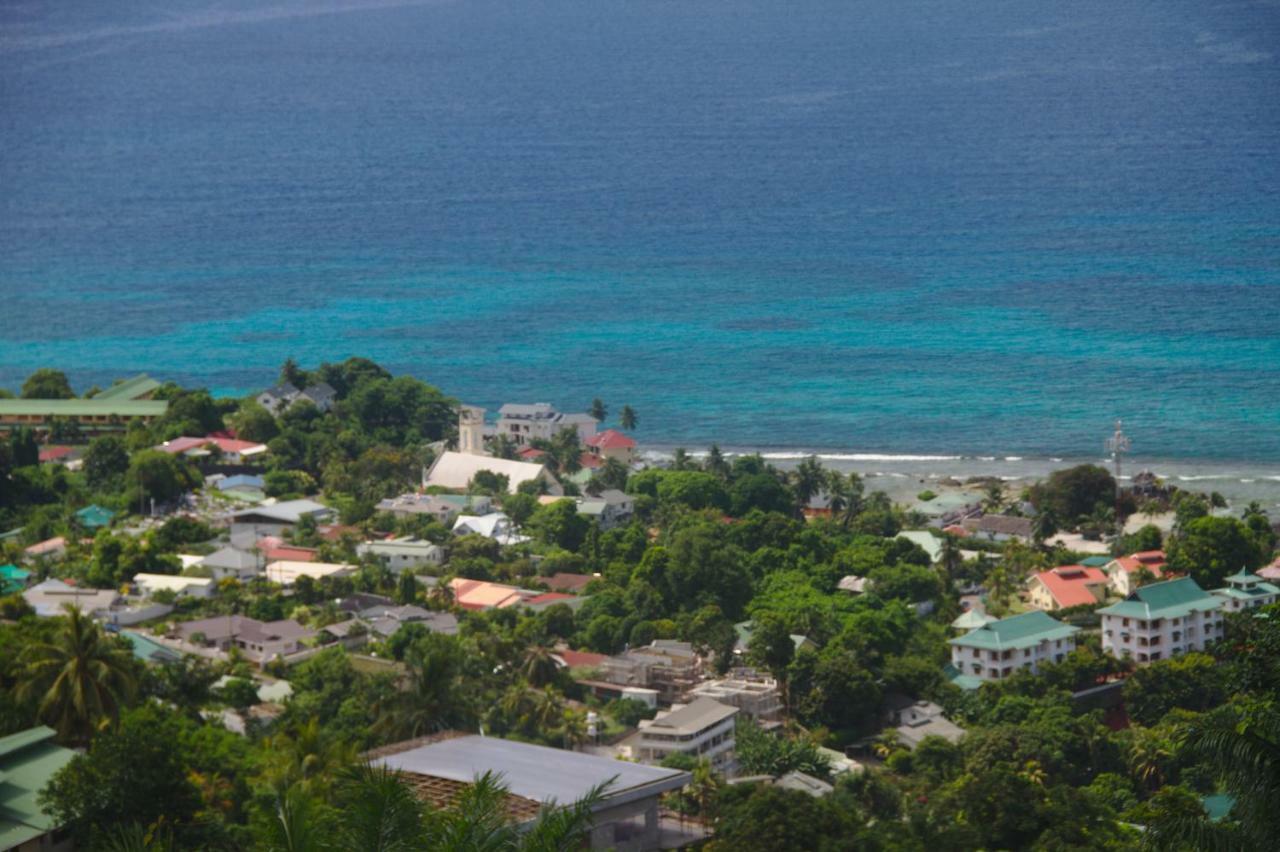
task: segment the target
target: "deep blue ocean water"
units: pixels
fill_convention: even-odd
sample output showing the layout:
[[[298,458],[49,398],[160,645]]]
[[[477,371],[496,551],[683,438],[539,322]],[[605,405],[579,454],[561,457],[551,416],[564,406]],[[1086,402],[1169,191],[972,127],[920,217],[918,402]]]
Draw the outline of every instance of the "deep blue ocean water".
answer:
[[[897,453],[1091,454],[1120,416],[1141,452],[1166,458],[1280,461],[1280,6],[1274,2],[939,0],[462,0],[458,2],[61,1],[0,3],[0,386],[14,387],[36,366],[62,365],[80,388],[137,371],[239,393],[265,385],[289,354],[306,364],[360,354],[431,381],[468,402],[547,401],[577,409],[595,396],[639,410],[642,440]]]

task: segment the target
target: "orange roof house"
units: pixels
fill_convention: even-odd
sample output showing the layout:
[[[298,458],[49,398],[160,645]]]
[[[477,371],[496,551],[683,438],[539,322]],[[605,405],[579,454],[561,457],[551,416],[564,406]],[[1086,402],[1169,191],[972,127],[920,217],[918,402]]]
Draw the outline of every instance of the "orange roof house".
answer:
[[[1029,599],[1032,606],[1045,611],[1049,611],[1099,603],[1105,594],[1108,580],[1107,575],[1099,569],[1077,565],[1067,565],[1038,573],[1029,580]]]

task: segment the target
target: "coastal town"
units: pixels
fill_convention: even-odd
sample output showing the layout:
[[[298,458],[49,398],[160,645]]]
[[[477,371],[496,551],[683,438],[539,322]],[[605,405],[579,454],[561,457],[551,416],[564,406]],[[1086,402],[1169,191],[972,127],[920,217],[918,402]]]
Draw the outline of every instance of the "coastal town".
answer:
[[[1266,805],[1280,760],[1275,696],[1280,688],[1280,513],[1177,487],[1144,470],[1126,478],[1099,464],[1064,467],[1018,491],[996,477],[932,482],[903,502],[808,457],[785,469],[754,455],[680,451],[659,463],[641,453],[644,412],[594,399],[569,408],[517,400],[488,411],[362,358],[308,368],[286,361],[276,382],[240,399],[139,375],[77,393],[59,370],[41,369],[0,403],[0,850],[447,848],[448,831],[465,824],[528,839],[559,830],[589,849],[956,848],[1205,848],[1191,838],[1226,837],[1227,848],[1250,848],[1275,820]],[[420,845],[368,846],[369,811],[397,796]],[[1257,748],[1265,784],[1237,756]],[[300,846],[300,824],[318,838]]]

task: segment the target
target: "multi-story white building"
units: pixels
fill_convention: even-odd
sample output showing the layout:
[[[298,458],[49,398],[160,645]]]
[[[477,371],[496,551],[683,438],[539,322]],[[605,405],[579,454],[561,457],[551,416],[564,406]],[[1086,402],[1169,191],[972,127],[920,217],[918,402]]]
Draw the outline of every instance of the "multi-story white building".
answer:
[[[526,446],[535,439],[548,440],[566,428],[574,428],[578,433],[580,442],[585,442],[596,434],[598,421],[588,414],[563,414],[547,403],[531,404],[505,404],[500,408],[496,431],[498,435],[505,435],[519,446]]]
[[[410,536],[362,543],[355,548],[360,556],[372,555],[391,571],[395,573],[421,566],[438,566],[444,563],[445,552],[442,547],[424,539]]]
[[[1203,650],[1209,643],[1223,637],[1223,622],[1221,612],[1224,598],[1206,592],[1189,577],[1142,586],[1132,591],[1124,600],[1097,611],[1101,618],[1103,650],[1118,658],[1131,659],[1140,664],[1169,658],[1186,652]]]
[[[681,753],[697,759],[707,759],[717,771],[730,772],[736,767],[735,718],[740,708],[725,705],[708,698],[699,698],[686,705],[674,705],[671,711],[660,714],[652,720],[641,720],[639,733],[634,738],[633,753],[641,762],[654,764],[659,763],[670,754]]]
[[[1213,594],[1224,600],[1224,610],[1230,612],[1238,612],[1275,603],[1280,596],[1280,587],[1242,569],[1238,574],[1226,577],[1227,587],[1213,590]]]
[[[975,677],[983,681],[1001,680],[1023,670],[1037,673],[1041,664],[1060,662],[1076,647],[1078,628],[1057,621],[1040,610],[994,621],[951,640],[952,665],[963,675]]]

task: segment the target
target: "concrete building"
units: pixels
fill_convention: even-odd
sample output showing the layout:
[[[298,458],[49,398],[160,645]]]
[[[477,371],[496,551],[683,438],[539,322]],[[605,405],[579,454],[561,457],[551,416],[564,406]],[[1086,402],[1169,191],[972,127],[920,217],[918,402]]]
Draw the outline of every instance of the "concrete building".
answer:
[[[669,704],[682,699],[701,679],[701,662],[690,644],[671,640],[656,640],[648,646],[628,650],[605,661],[599,670],[602,681],[618,686],[651,689],[657,692],[659,701]]]
[[[39,795],[55,775],[76,757],[76,751],[55,744],[56,731],[48,727],[38,726],[0,738],[0,849],[22,852],[69,852],[73,846],[69,835],[59,830],[59,824],[40,806]]]
[[[1226,599],[1204,591],[1189,577],[1138,587],[1122,601],[1100,610],[1103,650],[1115,657],[1131,659],[1140,664],[1169,658],[1186,652],[1203,650],[1209,643],[1223,637],[1223,622],[1221,611]]]
[[[731,774],[736,767],[735,718],[741,710],[707,698],[699,698],[686,705],[674,705],[670,711],[660,713],[652,720],[640,720],[638,732],[629,742],[633,755],[643,763],[658,764],[671,754],[680,753],[698,759],[708,759],[716,770]]]
[[[694,686],[688,693],[689,700],[704,698],[713,700],[728,706],[737,707],[745,715],[750,717],[764,730],[775,728],[782,723],[784,710],[777,683],[774,679],[744,674],[741,676],[705,681]]]
[[[255,400],[273,415],[277,416],[293,405],[304,400],[310,402],[323,413],[330,410],[337,398],[337,392],[332,386],[324,382],[308,386],[304,391],[289,382],[284,382],[259,394]]]
[[[441,566],[445,558],[445,549],[429,541],[410,536],[381,541],[368,541],[357,546],[357,553],[362,556],[369,555],[373,556],[394,573],[423,566]]]
[[[1226,578],[1227,586],[1222,588],[1213,590],[1213,594],[1222,598],[1225,602],[1224,610],[1228,612],[1238,612],[1274,603],[1280,596],[1280,587],[1242,569],[1236,574]]]
[[[587,414],[563,414],[547,403],[531,404],[505,404],[499,410],[499,418],[497,424],[497,434],[508,436],[518,447],[528,446],[532,440],[549,440],[567,427],[578,432],[580,442],[587,442],[595,433],[599,422]]]
[[[614,488],[601,491],[600,495],[588,495],[577,499],[578,513],[597,519],[603,531],[628,523],[634,513],[634,498]]]
[[[299,523],[303,517],[310,517],[319,524],[329,521],[334,515],[333,510],[316,501],[307,499],[299,499],[274,503],[264,503],[232,513],[230,517],[231,525],[231,532],[233,539],[239,534],[252,534],[255,539],[264,535],[280,535],[286,530]]]
[[[485,409],[477,406],[460,405],[459,410],[459,426],[458,451],[464,454],[481,456],[486,455],[484,443],[485,421]]]
[[[37,431],[46,431],[55,417],[74,421],[82,433],[89,435],[124,431],[132,420],[137,420],[147,424],[164,415],[169,403],[162,400],[94,399],[0,399],[0,431],[12,430],[25,426]]]
[[[1075,647],[1079,628],[1059,623],[1040,610],[997,620],[950,640],[952,664],[959,673],[986,681],[999,680],[1024,670],[1036,673],[1041,664],[1062,661]]]
[[[966,518],[962,523],[963,527],[973,538],[997,542],[1004,542],[1012,539],[1023,540],[1030,540],[1032,536],[1032,519],[1025,517],[994,515]]]
[[[659,816],[660,797],[689,783],[689,773],[484,736],[461,736],[424,743],[412,742],[377,750],[369,755],[372,762],[401,772],[419,797],[435,807],[446,807],[476,778],[489,772],[499,777],[508,790],[504,811],[519,825],[534,820],[545,809],[567,805],[583,797],[592,788],[609,782],[600,801],[593,809],[593,825],[588,843],[589,849],[637,852],[683,846],[681,838],[673,837],[674,828],[664,828]]]
[[[530,541],[529,537],[518,534],[509,517],[502,512],[492,512],[481,516],[460,515],[455,521],[452,530],[455,536],[470,535],[478,535],[492,540],[504,546],[524,543]]]
[[[912,750],[927,736],[938,736],[954,744],[965,734],[964,730],[945,718],[943,708],[928,700],[915,700],[897,694],[885,700],[886,723],[893,727],[901,743]]]
[[[198,564],[209,572],[213,579],[218,580],[226,578],[249,579],[259,574],[265,561],[257,554],[229,546],[226,546],[202,558]]]

